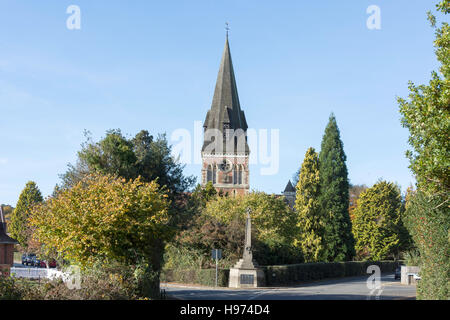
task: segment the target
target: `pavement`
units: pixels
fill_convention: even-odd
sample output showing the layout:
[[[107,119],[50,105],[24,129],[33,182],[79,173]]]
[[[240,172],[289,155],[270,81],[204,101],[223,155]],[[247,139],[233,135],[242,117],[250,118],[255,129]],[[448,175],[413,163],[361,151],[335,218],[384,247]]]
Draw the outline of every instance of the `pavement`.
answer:
[[[165,289],[168,297],[183,300],[414,300],[416,296],[416,286],[401,285],[400,280],[394,280],[394,274],[385,274],[381,276],[381,288],[378,290],[370,290],[367,286],[367,282],[368,276],[323,280],[311,283],[297,285],[289,287],[274,287],[247,289],[219,288],[169,283],[161,283],[161,289]]]

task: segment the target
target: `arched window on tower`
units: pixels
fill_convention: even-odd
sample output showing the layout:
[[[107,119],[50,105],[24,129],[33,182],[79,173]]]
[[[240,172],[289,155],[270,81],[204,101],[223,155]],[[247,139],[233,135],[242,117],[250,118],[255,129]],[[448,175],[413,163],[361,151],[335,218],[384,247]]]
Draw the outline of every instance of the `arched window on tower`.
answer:
[[[213,167],[212,176],[212,180],[213,184],[216,184],[217,173],[216,166],[214,163]]]
[[[213,180],[213,170],[211,165],[208,165],[207,172],[207,182],[209,182]]]
[[[238,170],[236,165],[234,165],[233,168],[233,184],[238,184]]]
[[[238,177],[238,184],[240,184],[240,186],[243,182],[242,183],[243,175],[243,166],[241,166],[243,165],[239,166]]]

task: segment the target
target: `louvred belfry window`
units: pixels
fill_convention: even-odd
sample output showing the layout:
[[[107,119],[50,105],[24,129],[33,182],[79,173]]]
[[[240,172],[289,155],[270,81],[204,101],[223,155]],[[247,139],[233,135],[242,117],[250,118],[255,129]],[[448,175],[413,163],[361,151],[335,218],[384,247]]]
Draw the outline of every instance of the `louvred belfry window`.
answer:
[[[223,126],[223,136],[225,140],[228,140],[230,135],[230,124],[228,123],[224,123]]]

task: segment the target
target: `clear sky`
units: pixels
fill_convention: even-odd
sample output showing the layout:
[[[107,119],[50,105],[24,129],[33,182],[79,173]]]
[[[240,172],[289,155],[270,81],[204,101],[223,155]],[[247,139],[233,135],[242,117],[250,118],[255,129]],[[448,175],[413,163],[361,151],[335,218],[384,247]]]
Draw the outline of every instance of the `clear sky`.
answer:
[[[301,163],[308,146],[318,149],[330,112],[335,112],[348,161],[350,183],[371,185],[381,178],[399,183],[404,190],[413,180],[404,155],[407,145],[408,131],[401,127],[396,96],[408,96],[407,82],[426,83],[437,66],[432,44],[435,34],[426,19],[426,12],[434,7],[434,1],[415,0],[275,1],[250,0],[128,1],[73,0],[36,1],[0,0],[0,203],[15,205],[20,192],[29,180],[35,181],[45,196],[49,195],[69,162],[73,163],[82,142],[84,129],[91,131],[95,139],[101,138],[107,129],[118,128],[130,136],[145,128],[152,134],[167,132],[169,137],[174,130],[181,128],[193,131],[195,121],[203,121],[211,102],[225,39],[224,22],[230,22],[230,43],[241,104],[250,127],[258,129],[280,129],[280,167],[276,175],[261,175],[258,164],[250,168],[251,188],[273,193],[280,193]],[[68,30],[66,8],[73,3],[81,8],[81,30]],[[372,4],[381,8],[381,30],[370,30],[366,27],[367,9]],[[200,164],[186,165],[185,173],[200,176]]]

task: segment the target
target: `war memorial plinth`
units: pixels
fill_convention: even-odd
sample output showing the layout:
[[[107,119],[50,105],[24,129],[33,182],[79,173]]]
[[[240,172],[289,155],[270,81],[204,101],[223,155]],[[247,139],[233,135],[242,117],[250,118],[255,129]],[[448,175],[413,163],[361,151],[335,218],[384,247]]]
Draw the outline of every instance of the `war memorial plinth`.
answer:
[[[265,279],[263,270],[259,268],[255,260],[253,260],[251,242],[251,220],[250,215],[248,210],[247,215],[245,235],[245,245],[244,249],[243,258],[238,261],[230,270],[229,279],[229,288],[244,288],[255,287],[253,288],[264,286],[265,282]]]

